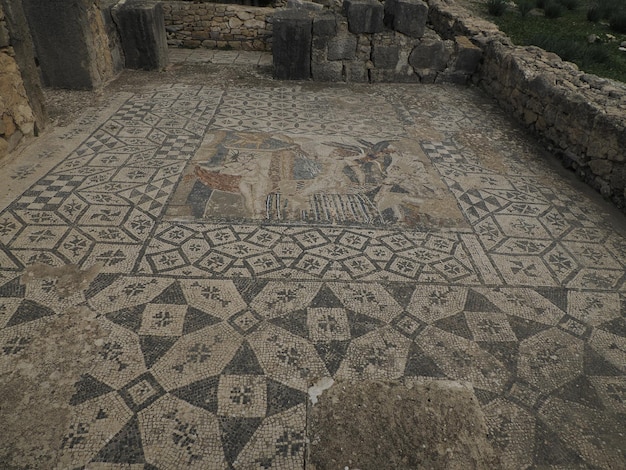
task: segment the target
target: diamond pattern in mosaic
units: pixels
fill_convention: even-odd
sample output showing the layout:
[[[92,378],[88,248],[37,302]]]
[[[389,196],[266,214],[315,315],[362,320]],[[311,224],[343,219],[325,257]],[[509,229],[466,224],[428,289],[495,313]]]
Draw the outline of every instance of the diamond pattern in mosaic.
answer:
[[[46,161],[7,162],[7,173],[20,188],[3,198],[0,218],[0,373],[12,373],[36,361],[51,324],[80,308],[95,319],[99,336],[88,344],[94,356],[88,370],[76,371],[76,382],[63,404],[70,412],[59,443],[57,468],[303,468],[306,454],[307,388],[320,377],[354,380],[448,379],[471,382],[488,424],[490,440],[505,468],[623,468],[624,452],[618,418],[625,413],[626,324],[624,320],[624,237],[601,207],[543,166],[543,154],[472,88],[398,86],[398,92],[380,92],[385,87],[314,89],[306,84],[265,86],[262,80],[252,89],[238,86],[158,85],[147,91],[122,92],[96,114],[63,130],[66,155],[57,147]],[[227,159],[230,170],[247,163],[250,155],[272,184],[263,192],[234,170],[216,187],[199,180],[194,163]],[[246,191],[258,191],[262,219],[239,219]],[[332,188],[311,188],[312,179],[326,164],[337,171],[326,172]],[[285,200],[307,210],[296,225],[285,218]],[[87,283],[66,274],[67,263],[90,276]],[[182,187],[190,190],[188,201],[176,199]],[[207,222],[208,208],[224,216]]]

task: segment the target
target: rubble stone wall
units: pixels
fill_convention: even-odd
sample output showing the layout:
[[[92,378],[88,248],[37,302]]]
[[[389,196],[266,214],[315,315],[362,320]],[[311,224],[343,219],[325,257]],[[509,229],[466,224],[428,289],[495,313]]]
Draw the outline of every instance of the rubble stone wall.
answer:
[[[482,50],[462,35],[444,38],[427,24],[428,6],[420,0],[388,0],[384,6],[375,0],[346,0],[343,11],[321,10],[313,14],[313,29],[311,70],[313,79],[322,81],[431,83],[449,82],[468,83],[481,58]]]
[[[500,105],[541,138],[562,158],[565,165],[572,168],[582,179],[624,209],[626,198],[626,84],[581,72],[575,64],[563,61],[556,55],[535,47],[516,46],[493,24],[472,16],[462,8],[444,0],[429,0],[429,19],[435,30],[445,38],[466,35],[483,50],[483,60],[472,80],[498,101]]]
[[[273,8],[254,7],[228,4],[206,3],[193,3],[181,1],[164,1],[163,6],[169,46],[193,48],[201,47],[208,48],[225,48],[249,50],[271,50]]]
[[[15,54],[25,46],[28,39],[27,31],[22,31],[21,41],[15,41],[12,37],[15,31],[16,23],[8,24],[11,20],[6,16],[2,3],[0,3],[0,160],[18,145],[23,138],[36,134],[45,124],[45,113],[43,109],[43,98],[40,87],[36,84],[38,77],[30,77],[37,88],[31,90],[31,97],[26,89],[31,83],[22,76],[22,71],[19,64],[22,60]],[[36,73],[34,62],[31,55],[30,59],[33,63],[31,73]],[[13,3],[14,8],[19,5]]]

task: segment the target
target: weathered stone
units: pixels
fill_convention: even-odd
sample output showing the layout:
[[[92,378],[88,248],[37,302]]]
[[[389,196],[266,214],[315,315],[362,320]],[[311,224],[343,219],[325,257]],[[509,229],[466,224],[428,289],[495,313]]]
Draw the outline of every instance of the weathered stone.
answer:
[[[318,51],[323,51],[324,58],[326,61],[326,53],[329,40],[330,39],[326,36],[314,36],[312,39],[312,48],[313,52]]]
[[[38,0],[23,0],[23,4],[30,27],[44,83],[49,86],[74,89],[93,89],[101,86],[113,76],[113,66],[102,16],[98,4],[92,0],[64,0],[45,2]]]
[[[455,49],[456,59],[453,67],[456,72],[471,74],[476,71],[482,57],[482,50],[476,46],[465,36],[460,36],[455,38]]]
[[[17,128],[13,119],[10,115],[6,114],[2,115],[1,119],[3,130],[2,134],[7,138],[11,137],[15,132]]]
[[[272,48],[275,78],[282,79],[308,79],[311,75],[312,22],[311,16],[305,10],[288,9],[276,13],[274,17],[274,31]]]
[[[357,38],[352,35],[346,35],[344,36],[339,36],[331,39],[328,44],[328,60],[353,60],[356,56]]]
[[[435,83],[436,80],[438,75],[438,72],[430,69],[416,69],[415,71],[418,76],[419,76],[420,80],[420,82],[426,84],[430,84]]]
[[[7,140],[8,146],[7,151],[10,152],[15,149],[20,142],[24,136],[24,135],[18,128]]]
[[[337,32],[337,19],[334,13],[330,12],[325,12],[316,14],[313,20],[313,36],[334,36]]]
[[[377,33],[383,31],[384,27],[383,21],[384,15],[384,9],[382,4],[376,0],[344,0],[344,8],[348,21],[349,31],[355,34],[368,33]]]
[[[38,135],[39,131],[45,128],[47,123],[47,116],[41,84],[40,73],[34,59],[35,57],[34,47],[27,20],[20,0],[0,0],[0,16],[4,15],[3,23],[9,33],[9,41],[11,36],[20,39],[11,44],[14,55],[14,62],[19,69],[26,99],[21,105],[30,108],[34,122],[34,134]],[[2,108],[2,97],[3,93],[0,93],[0,108]],[[0,70],[6,70],[5,66],[0,66]],[[17,84],[17,80],[13,79],[14,84]]]
[[[118,29],[112,14],[113,7],[118,3],[118,0],[101,0],[101,15],[103,19],[105,32],[108,39],[108,44],[112,62],[113,73],[116,74],[122,71],[125,67],[125,60],[122,43],[119,34]]]
[[[613,163],[609,161],[605,160],[591,160],[588,164],[592,172],[598,176],[602,177],[606,177],[610,175],[613,167]]]
[[[133,69],[156,70],[164,68],[168,62],[168,53],[163,12],[161,5],[147,0],[126,0],[126,2],[115,8],[113,12],[119,28],[126,59],[126,67]],[[204,36],[202,40],[209,38]]]
[[[200,47],[202,45],[202,41],[190,39],[186,39],[182,41],[182,47],[184,48],[188,48],[192,49]]]
[[[373,48],[372,57],[373,63],[376,68],[388,69],[394,69],[398,63],[399,57],[399,46],[395,45],[391,46],[380,46],[375,44]]]
[[[305,0],[287,0],[287,8],[305,10],[313,12],[321,11],[324,7],[324,5]]]
[[[1,158],[7,154],[9,145],[6,139],[0,137],[0,158]]]
[[[312,76],[315,81],[319,81],[338,82],[343,80],[343,66],[341,62],[337,61],[338,62],[332,62],[312,63]]]
[[[435,83],[450,83],[462,85],[467,84],[470,78],[470,75],[461,72],[449,71],[447,70],[442,72],[437,73],[435,79]]]
[[[347,82],[361,83],[365,83],[369,82],[369,71],[365,63],[360,61],[345,62],[345,78]]]
[[[0,48],[8,47],[10,45],[9,34],[4,22],[0,22]]]
[[[384,23],[390,28],[414,38],[418,38],[423,37],[428,17],[428,7],[422,0],[386,0],[384,10]]]
[[[410,55],[408,60],[409,64],[417,70],[420,69],[428,69],[438,71],[443,71],[447,64],[449,57],[445,46],[444,41],[430,38],[424,38],[413,50]]]

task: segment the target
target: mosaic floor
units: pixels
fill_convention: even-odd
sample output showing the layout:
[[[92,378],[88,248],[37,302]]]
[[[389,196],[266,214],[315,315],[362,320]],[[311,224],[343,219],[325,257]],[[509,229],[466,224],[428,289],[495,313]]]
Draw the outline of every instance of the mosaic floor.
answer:
[[[413,380],[417,377],[469,381],[478,397],[503,468],[626,468],[626,237],[612,225],[616,218],[544,163],[546,155],[478,90],[451,86],[318,86],[268,81],[252,87],[236,83],[224,86],[174,84],[112,94],[102,107],[87,110],[77,122],[39,139],[2,170],[0,217],[0,379],[39,377],[37,367],[55,368],[37,353],[53,323],[81,311],[99,333],[80,354],[93,356],[75,368],[67,397],[46,397],[45,405],[67,410],[58,423],[47,421],[46,426],[61,428],[44,465],[16,452],[9,463],[40,468],[139,469],[299,469],[305,467],[308,387],[323,376],[341,380]],[[56,380],[50,372],[41,388]]]

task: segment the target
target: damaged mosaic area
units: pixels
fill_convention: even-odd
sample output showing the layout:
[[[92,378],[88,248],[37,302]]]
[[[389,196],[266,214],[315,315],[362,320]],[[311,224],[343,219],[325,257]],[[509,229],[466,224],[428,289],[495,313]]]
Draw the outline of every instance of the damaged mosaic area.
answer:
[[[0,228],[0,384],[7,391],[24,383],[25,397],[3,394],[0,403],[26,413],[36,398],[39,416],[53,416],[58,430],[25,442],[20,423],[5,419],[10,439],[0,445],[0,464],[40,468],[249,469],[302,469],[308,452],[309,387],[324,376],[342,382],[446,380],[460,382],[473,393],[501,468],[620,468],[626,465],[623,423],[626,415],[626,240],[599,205],[540,161],[546,155],[476,90],[451,86],[275,86],[168,85],[134,93],[117,92],[103,108],[91,110],[70,128],[59,129],[28,148],[24,158],[4,167]],[[68,343],[67,374],[58,375],[44,355],[47,335]],[[63,330],[84,332],[72,348]]]

